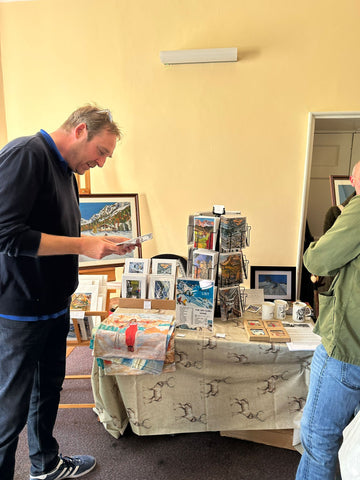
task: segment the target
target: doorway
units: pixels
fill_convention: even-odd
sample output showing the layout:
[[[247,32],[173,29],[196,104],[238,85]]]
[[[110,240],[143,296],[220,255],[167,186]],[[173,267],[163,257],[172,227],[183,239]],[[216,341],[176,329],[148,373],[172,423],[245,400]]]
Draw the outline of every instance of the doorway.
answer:
[[[329,175],[339,175],[350,176],[353,167],[360,159],[360,112],[353,112],[337,113],[326,112],[322,113],[309,113],[307,148],[302,203],[301,227],[299,234],[297,276],[297,298],[300,298],[302,269],[302,260],[307,223],[311,234],[316,241],[323,233],[323,224],[325,215],[331,204],[330,182]]]

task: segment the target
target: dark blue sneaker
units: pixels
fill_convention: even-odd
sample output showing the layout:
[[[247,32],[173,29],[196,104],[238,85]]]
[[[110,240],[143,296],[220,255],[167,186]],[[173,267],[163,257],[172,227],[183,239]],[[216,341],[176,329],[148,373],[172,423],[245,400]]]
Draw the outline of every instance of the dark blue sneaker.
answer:
[[[96,461],[94,457],[85,455],[81,456],[64,457],[60,455],[59,457],[59,461],[55,469],[48,473],[41,474],[36,476],[30,475],[30,480],[52,480],[73,478],[77,478],[82,476],[86,474],[92,470],[96,466]]]

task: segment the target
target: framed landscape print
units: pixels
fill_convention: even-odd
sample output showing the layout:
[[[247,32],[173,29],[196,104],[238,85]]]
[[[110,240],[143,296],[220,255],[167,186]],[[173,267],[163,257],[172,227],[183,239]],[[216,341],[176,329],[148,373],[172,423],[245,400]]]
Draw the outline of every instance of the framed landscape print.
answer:
[[[251,266],[251,289],[263,289],[264,293],[264,300],[270,300],[281,299],[290,301],[295,299],[296,273],[296,267],[283,267],[261,266]]]
[[[91,194],[89,195],[80,195],[81,229],[81,235],[100,236],[108,235],[111,236],[122,236],[130,239],[141,235],[139,213],[138,194]],[[142,256],[141,244],[132,251],[132,252],[122,256],[114,255],[110,255],[100,260],[95,260],[83,255],[79,255],[79,267],[116,266],[124,265],[125,258],[136,258]]]
[[[331,200],[333,206],[339,205],[345,201],[355,190],[350,181],[349,176],[335,175],[330,175],[330,182]]]

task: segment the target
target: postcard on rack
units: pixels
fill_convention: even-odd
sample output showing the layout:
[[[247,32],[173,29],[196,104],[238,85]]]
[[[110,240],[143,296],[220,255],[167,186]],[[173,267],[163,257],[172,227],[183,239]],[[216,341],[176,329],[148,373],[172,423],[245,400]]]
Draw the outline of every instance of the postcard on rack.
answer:
[[[219,233],[220,237],[220,252],[235,251],[239,251],[246,246],[247,228],[247,221],[246,217],[240,215],[234,214],[226,214],[221,216]]]
[[[152,274],[161,275],[169,275],[174,276],[176,275],[177,265],[177,260],[175,259],[157,258],[153,258],[151,261],[151,270]]]
[[[122,298],[128,298],[145,299],[147,295],[147,280],[148,274],[125,274],[125,272],[122,276],[122,287],[121,294]]]
[[[149,273],[150,267],[150,259],[146,258],[125,258],[125,260],[124,273],[129,274],[145,274]]]
[[[187,230],[187,244],[193,244],[194,240],[194,215],[189,215]]]
[[[221,318],[224,322],[225,321],[236,319],[242,316],[243,310],[241,297],[240,290],[240,286],[231,286],[229,287],[220,287],[218,290]]]
[[[173,300],[174,298],[175,281],[175,277],[166,274],[164,275],[151,274],[149,278],[149,299]]]
[[[176,280],[176,323],[178,327],[188,329],[207,329],[211,331],[213,330],[215,286],[213,280],[206,280],[181,278]]]
[[[218,252],[204,249],[197,249],[193,251],[192,264],[192,277],[199,279],[208,279],[215,280],[216,278],[218,257]]]
[[[220,221],[219,217],[205,216],[194,216],[194,248],[202,248],[211,250],[215,250],[216,248],[217,235]]]
[[[218,283],[219,287],[222,287],[239,284],[243,282],[243,256],[241,252],[236,252],[232,253],[220,253],[219,258]]]
[[[192,272],[193,256],[194,248],[192,245],[188,247],[187,267],[186,274],[187,277],[192,277]]]

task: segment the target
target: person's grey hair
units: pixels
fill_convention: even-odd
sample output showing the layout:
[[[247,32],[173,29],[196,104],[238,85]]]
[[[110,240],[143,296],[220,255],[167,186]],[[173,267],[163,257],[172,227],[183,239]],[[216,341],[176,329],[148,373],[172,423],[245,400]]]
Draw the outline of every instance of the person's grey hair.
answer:
[[[70,131],[81,123],[85,123],[87,127],[88,137],[88,142],[96,135],[100,133],[104,130],[114,134],[120,141],[122,134],[117,124],[113,120],[110,110],[100,108],[89,104],[79,108],[72,113],[62,125],[61,128],[66,131]]]

